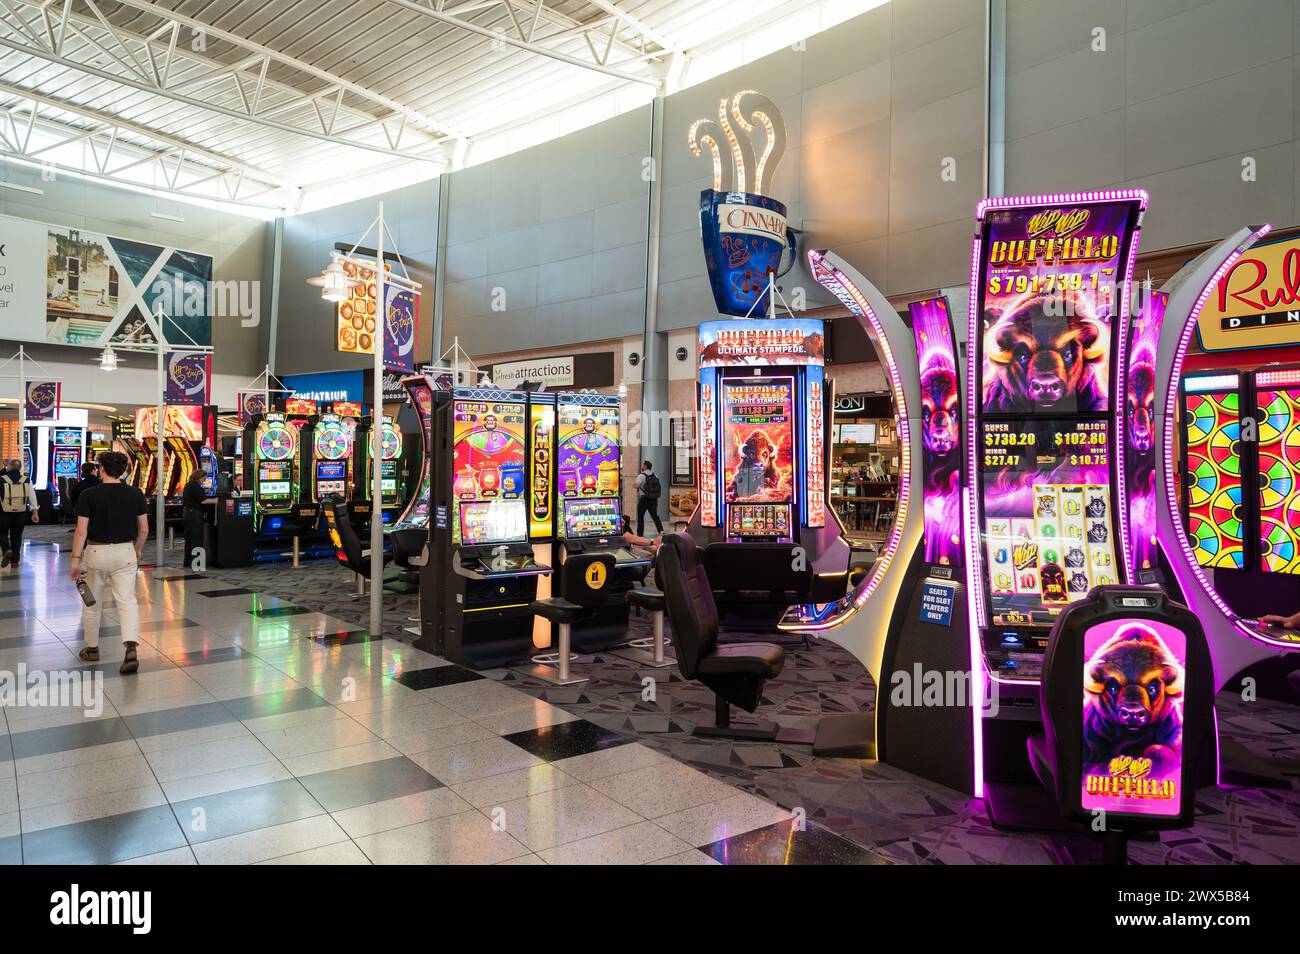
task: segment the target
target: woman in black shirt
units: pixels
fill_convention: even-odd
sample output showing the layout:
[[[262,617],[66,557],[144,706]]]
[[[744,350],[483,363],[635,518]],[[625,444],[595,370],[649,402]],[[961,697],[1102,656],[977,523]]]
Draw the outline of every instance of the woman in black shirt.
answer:
[[[182,496],[185,543],[185,551],[183,564],[185,568],[192,568],[195,550],[203,547],[204,502],[206,498],[202,483],[206,475],[202,470],[194,470],[184,487]]]

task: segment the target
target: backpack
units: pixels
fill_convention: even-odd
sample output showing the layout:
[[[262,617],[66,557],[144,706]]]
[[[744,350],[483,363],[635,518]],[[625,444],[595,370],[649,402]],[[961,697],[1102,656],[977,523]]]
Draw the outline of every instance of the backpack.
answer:
[[[0,501],[0,508],[6,513],[22,513],[27,511],[26,478],[21,478],[16,482],[6,475],[2,478],[4,484],[3,497]]]
[[[661,484],[659,478],[655,473],[651,472],[646,477],[643,488],[643,493],[645,497],[658,499],[661,494]]]

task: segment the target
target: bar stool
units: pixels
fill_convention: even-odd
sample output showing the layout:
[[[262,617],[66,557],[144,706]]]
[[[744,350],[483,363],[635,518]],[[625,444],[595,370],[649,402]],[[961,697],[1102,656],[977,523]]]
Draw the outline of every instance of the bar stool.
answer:
[[[533,601],[530,605],[532,612],[554,624],[558,630],[556,652],[534,655],[531,666],[518,667],[516,671],[555,685],[570,685],[586,682],[588,677],[571,675],[570,663],[575,656],[571,651],[571,626],[605,603],[605,586],[612,578],[616,560],[608,552],[570,555],[560,569],[563,596]]]
[[[675,657],[665,655],[665,646],[671,643],[664,637],[665,596],[659,589],[640,587],[629,591],[624,595],[627,603],[650,613],[653,625],[653,636],[630,640],[626,648],[615,650],[612,654],[637,662],[652,668],[662,668],[676,665]]]

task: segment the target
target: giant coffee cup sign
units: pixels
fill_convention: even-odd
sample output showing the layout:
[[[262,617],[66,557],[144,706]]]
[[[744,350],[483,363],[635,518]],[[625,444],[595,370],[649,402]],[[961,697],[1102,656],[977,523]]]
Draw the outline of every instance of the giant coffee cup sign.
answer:
[[[754,312],[766,288],[769,275],[776,275],[787,247],[793,248],[793,237],[786,223],[786,205],[768,195],[771,179],[785,151],[786,138],[783,119],[772,100],[749,89],[719,102],[718,118],[699,118],[688,130],[688,145],[697,157],[707,148],[713,161],[713,188],[702,191],[700,199],[700,227],[710,281],[718,312],[743,317]]]

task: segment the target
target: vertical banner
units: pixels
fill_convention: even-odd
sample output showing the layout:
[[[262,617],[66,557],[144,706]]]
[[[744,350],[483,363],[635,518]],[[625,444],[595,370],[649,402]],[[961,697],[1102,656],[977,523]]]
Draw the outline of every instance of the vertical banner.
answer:
[[[825,525],[826,485],[825,460],[825,436],[824,432],[826,387],[821,366],[809,366],[807,376],[807,404],[805,416],[805,450],[803,463],[805,474],[804,504],[805,524],[810,527],[821,527]]]
[[[24,398],[25,408],[25,417],[26,421],[53,420],[59,418],[61,398],[61,382],[27,382]]]
[[[239,410],[239,419],[241,427],[246,427],[250,425],[254,416],[268,413],[267,391],[258,391],[241,391],[237,393],[237,399]]]
[[[208,404],[211,376],[211,354],[196,354],[174,353],[169,355],[167,361],[164,403],[170,405],[203,405]]]
[[[413,291],[390,284],[385,284],[385,296],[388,300],[385,311],[383,364],[386,369],[404,374],[414,374],[415,368],[416,317],[419,305],[419,296]]]
[[[961,431],[962,412],[956,350],[948,302],[944,296],[908,304],[917,350],[921,386],[922,480],[924,511],[924,558],[927,563],[948,566],[962,566],[961,499],[962,452]]]
[[[701,525],[707,527],[718,527],[718,495],[716,461],[717,445],[716,423],[717,419],[717,370],[712,368],[702,368],[700,372],[700,412],[697,448],[699,459],[699,500]]]
[[[1162,320],[1170,297],[1164,292],[1149,292],[1139,297],[1131,322],[1124,423],[1127,441],[1125,460],[1129,513],[1129,538],[1126,542],[1136,583],[1154,582],[1154,571],[1158,564],[1158,545],[1156,527],[1155,373],[1157,348]]]

